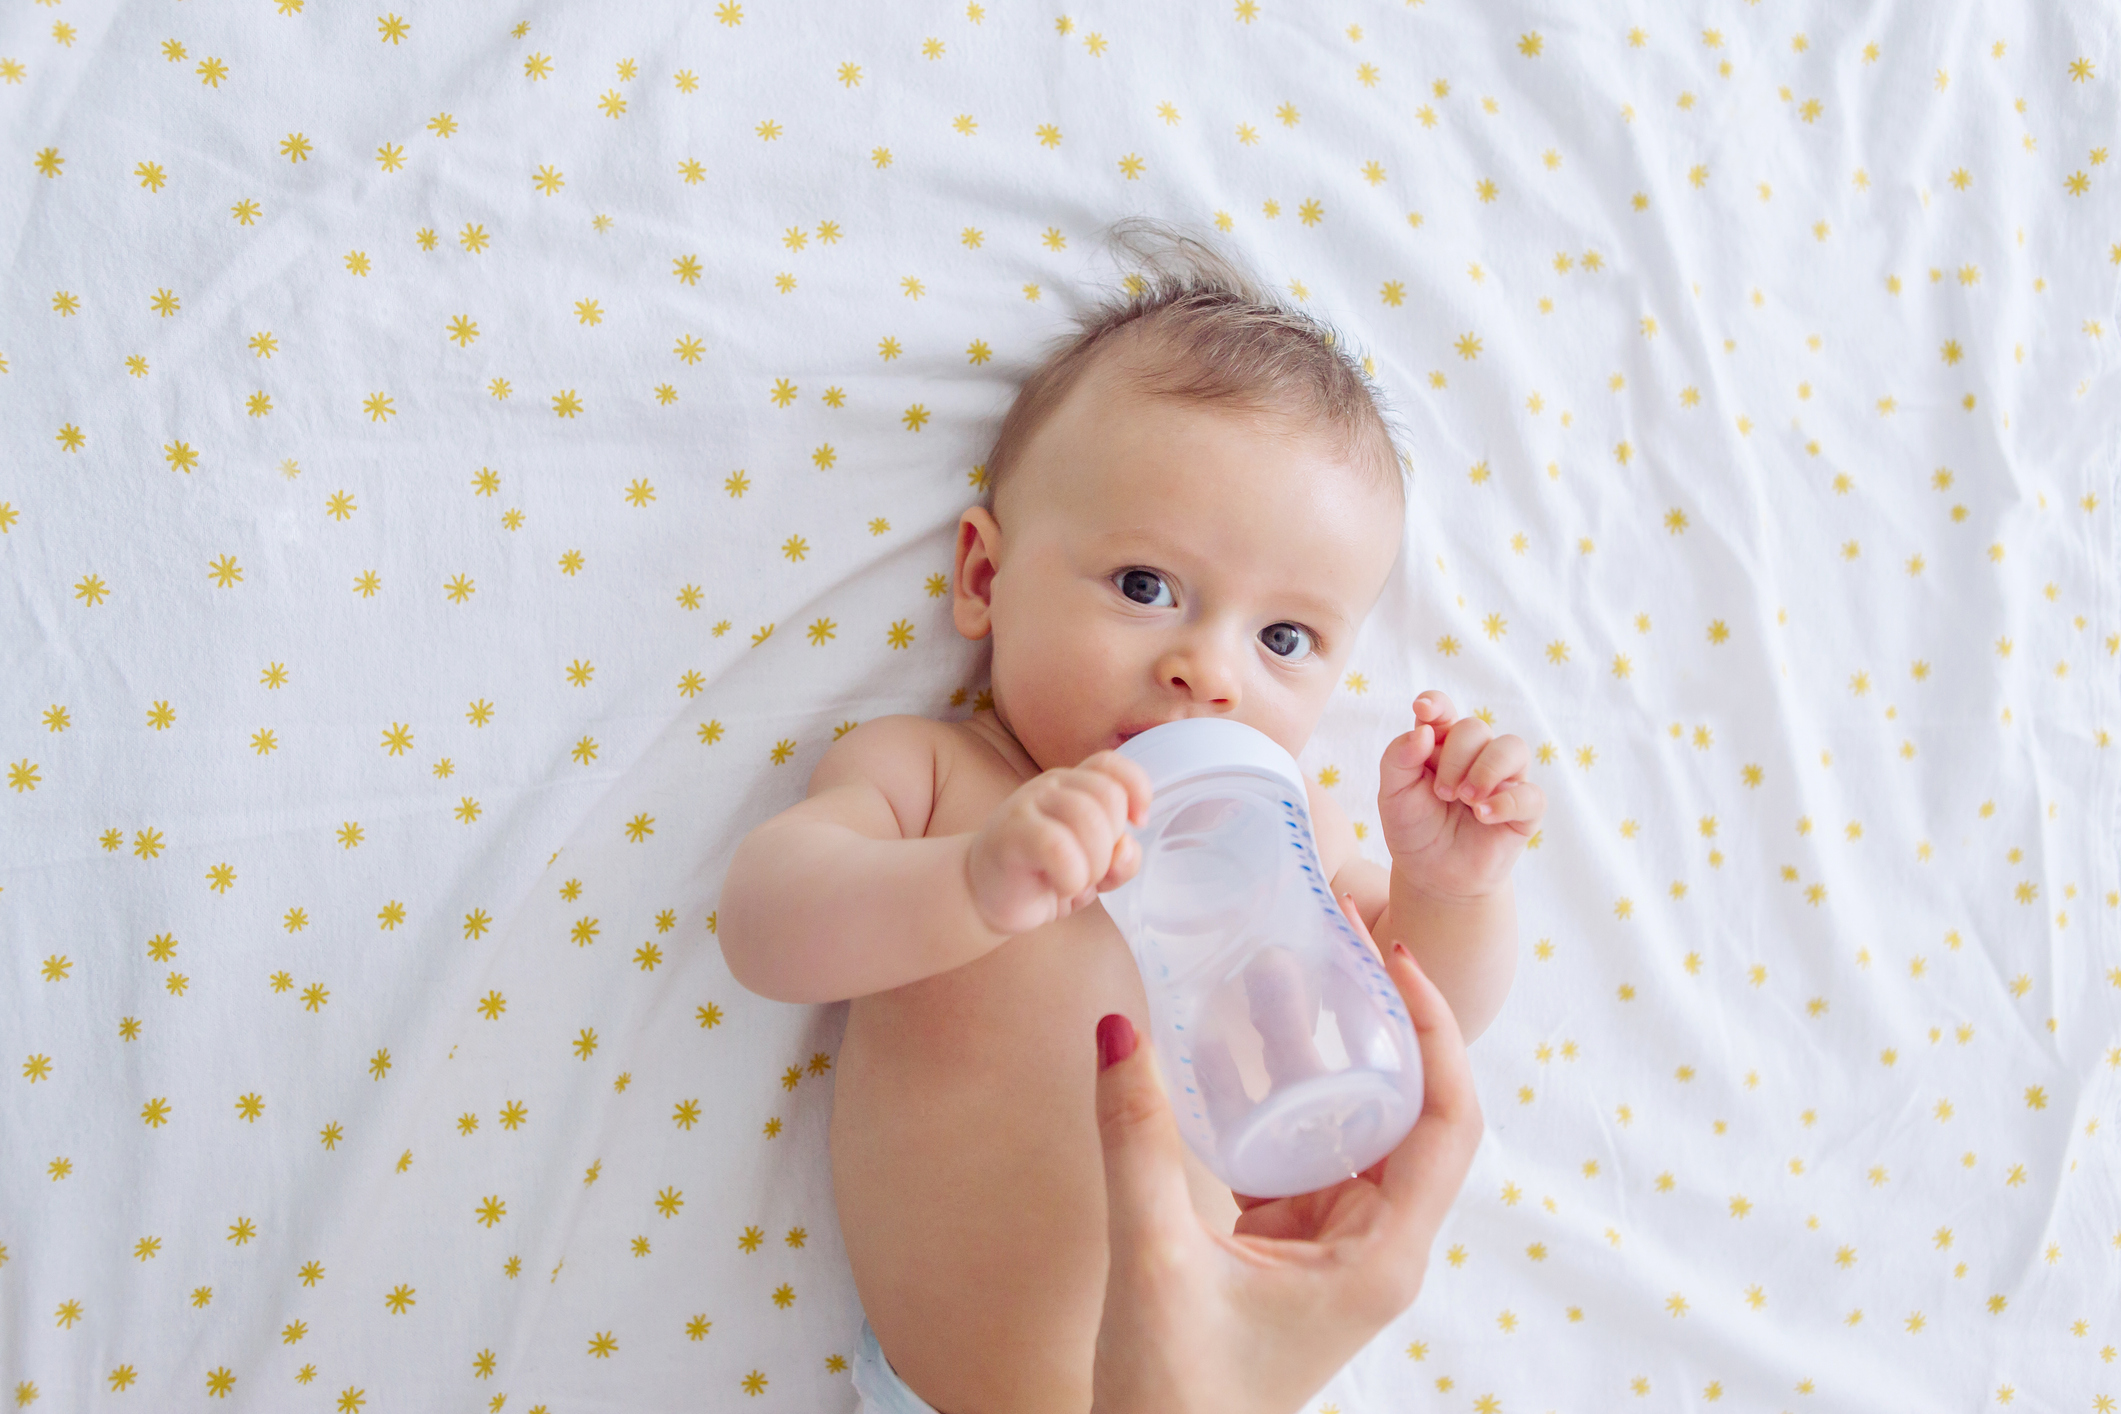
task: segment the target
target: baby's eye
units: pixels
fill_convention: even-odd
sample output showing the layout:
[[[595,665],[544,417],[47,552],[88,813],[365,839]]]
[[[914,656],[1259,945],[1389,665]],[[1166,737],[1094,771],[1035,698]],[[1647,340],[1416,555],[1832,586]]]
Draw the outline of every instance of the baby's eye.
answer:
[[[1167,586],[1157,572],[1137,568],[1128,570],[1115,577],[1122,593],[1133,602],[1147,606],[1163,607],[1176,605]]]
[[[1316,644],[1310,632],[1298,625],[1285,622],[1272,625],[1261,631],[1260,638],[1273,653],[1290,661],[1299,661],[1315,652]],[[1296,651],[1300,644],[1304,650],[1301,654]]]

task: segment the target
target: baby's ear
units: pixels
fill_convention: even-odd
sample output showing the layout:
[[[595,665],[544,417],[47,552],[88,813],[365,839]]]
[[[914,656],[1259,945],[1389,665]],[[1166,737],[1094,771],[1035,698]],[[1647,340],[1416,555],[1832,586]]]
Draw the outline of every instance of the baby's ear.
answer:
[[[958,523],[952,609],[953,622],[963,637],[975,640],[985,637],[992,631],[992,594],[1000,547],[1000,528],[987,508],[976,505],[964,511]]]

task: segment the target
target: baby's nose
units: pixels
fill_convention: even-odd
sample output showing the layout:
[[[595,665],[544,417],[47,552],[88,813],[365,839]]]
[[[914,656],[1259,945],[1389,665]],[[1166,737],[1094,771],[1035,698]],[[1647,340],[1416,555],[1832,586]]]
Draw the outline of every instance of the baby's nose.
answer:
[[[1237,695],[1237,676],[1225,656],[1215,651],[1196,648],[1190,651],[1180,650],[1169,655],[1161,666],[1161,674],[1170,685],[1198,700],[1234,705]]]

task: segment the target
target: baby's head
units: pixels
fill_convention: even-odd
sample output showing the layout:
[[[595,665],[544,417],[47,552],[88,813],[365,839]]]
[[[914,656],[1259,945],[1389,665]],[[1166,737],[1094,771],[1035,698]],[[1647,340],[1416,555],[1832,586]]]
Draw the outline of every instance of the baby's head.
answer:
[[[959,520],[953,614],[965,637],[994,636],[991,678],[995,715],[1042,770],[1071,765],[1148,727],[1185,716],[1226,717],[1259,729],[1296,755],[1308,740],[1400,549],[1405,497],[1399,456],[1368,379],[1318,323],[1274,301],[1240,268],[1200,244],[1144,222],[1117,226],[1123,240],[1141,229],[1179,244],[1192,270],[1184,276],[1161,270],[1129,300],[1098,306],[1020,388],[987,462],[987,496]]]

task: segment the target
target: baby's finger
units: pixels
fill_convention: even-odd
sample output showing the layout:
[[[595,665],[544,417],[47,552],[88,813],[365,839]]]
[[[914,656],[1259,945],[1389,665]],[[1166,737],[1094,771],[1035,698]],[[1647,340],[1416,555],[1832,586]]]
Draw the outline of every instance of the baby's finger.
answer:
[[[1413,707],[1417,721],[1434,725],[1440,730],[1456,718],[1456,713],[1448,696],[1438,690],[1430,689],[1419,695],[1414,701]]]
[[[1471,806],[1474,815],[1481,823],[1498,825],[1519,818],[1514,786],[1495,791],[1485,799],[1475,801]]]
[[[1543,814],[1545,805],[1543,793],[1533,782],[1519,780],[1474,806],[1476,816],[1484,823],[1493,824],[1512,823],[1520,827],[1519,833],[1529,834]]]
[[[1458,798],[1468,769],[1492,735],[1492,730],[1478,716],[1468,716],[1457,720],[1449,729],[1437,758],[1435,787],[1439,798],[1449,801]]]
[[[1402,734],[1389,743],[1380,759],[1380,798],[1391,796],[1417,783],[1426,770],[1435,748],[1434,730],[1425,723],[1412,731]]]
[[[1462,787],[1471,787],[1470,800],[1477,802],[1526,768],[1530,760],[1529,750],[1522,738],[1506,734],[1491,741],[1480,750],[1469,769]]]
[[[1107,865],[1101,858],[1094,866],[1075,830],[1062,821],[1042,815],[1033,817],[1032,828],[1021,854],[1057,899],[1072,899],[1105,873]]]
[[[1153,789],[1145,768],[1136,761],[1115,749],[1094,753],[1079,765],[1101,772],[1115,780],[1124,788],[1127,820],[1138,826],[1146,823],[1153,796]]]
[[[1081,792],[1096,800],[1116,829],[1123,828],[1131,819],[1133,808],[1127,785],[1116,771],[1102,768],[1110,763],[1100,763],[1099,767],[1082,767],[1058,772],[1060,783],[1067,789]]]
[[[1104,892],[1116,888],[1130,880],[1138,871],[1140,863],[1140,847],[1133,834],[1123,834],[1114,852],[1110,868],[1102,880],[1097,885],[1096,892]]]
[[[1106,804],[1086,789],[1060,789],[1052,792],[1039,802],[1040,813],[1061,826],[1074,840],[1087,873],[1067,892],[1072,894],[1102,879],[1110,868],[1119,840],[1126,837],[1124,831],[1114,825]]]

